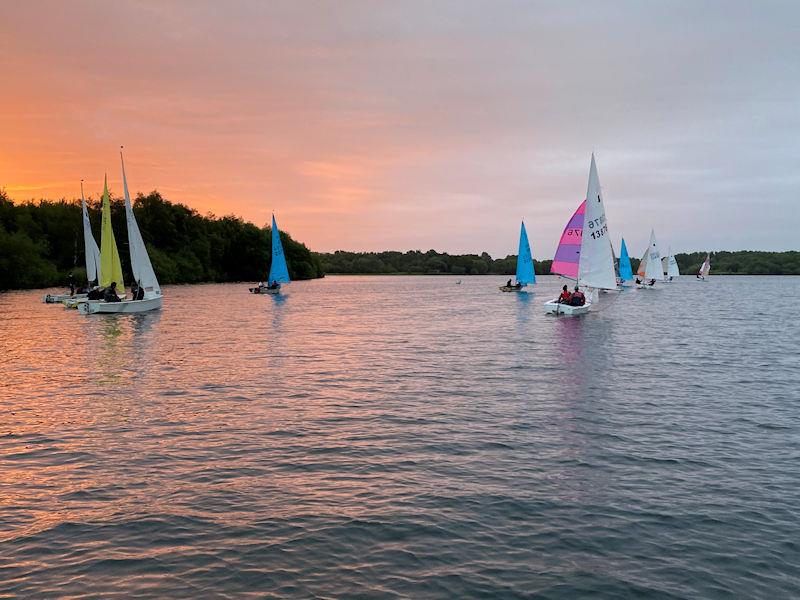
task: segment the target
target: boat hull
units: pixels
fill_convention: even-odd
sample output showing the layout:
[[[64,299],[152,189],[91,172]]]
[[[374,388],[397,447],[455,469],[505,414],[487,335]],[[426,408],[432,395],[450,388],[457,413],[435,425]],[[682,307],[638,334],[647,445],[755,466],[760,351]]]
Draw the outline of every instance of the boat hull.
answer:
[[[521,292],[525,291],[523,287],[510,286],[499,286],[499,290],[500,290],[504,292]]]
[[[656,285],[640,284],[636,284],[636,288],[638,289],[642,289],[649,290],[659,289]]]
[[[257,288],[249,288],[249,292],[256,294],[265,294],[276,295],[280,293],[281,289],[277,288],[255,287]]]
[[[53,295],[47,294],[41,299],[45,303],[61,303],[66,300],[86,298],[87,294],[77,294],[73,295],[67,294],[57,294]]]
[[[81,314],[127,314],[147,312],[153,310],[162,309],[163,297],[159,296],[154,298],[139,300],[126,300],[118,302],[88,301],[78,305],[78,309]]]
[[[587,301],[584,305],[576,306],[560,303],[554,300],[552,300],[545,303],[544,304],[546,314],[562,315],[567,316],[576,316],[586,314],[591,309],[591,303]]]

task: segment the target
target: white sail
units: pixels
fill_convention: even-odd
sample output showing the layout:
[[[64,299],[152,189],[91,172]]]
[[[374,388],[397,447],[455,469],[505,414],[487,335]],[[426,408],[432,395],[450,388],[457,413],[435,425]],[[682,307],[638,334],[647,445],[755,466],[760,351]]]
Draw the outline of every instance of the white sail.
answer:
[[[674,255],[671,251],[671,246],[668,250],[668,255],[667,268],[666,272],[669,277],[676,277],[680,276],[680,271],[676,259]]]
[[[161,296],[160,286],[153,270],[147,251],[134,215],[128,189],[122,152],[121,156],[126,217],[131,266],[135,282],[145,290],[144,300]]]
[[[583,286],[602,289],[616,289],[617,285],[614,264],[613,251],[610,239],[594,155],[592,154],[586,200],[578,278],[578,283]]]
[[[664,274],[662,270],[662,266],[660,253],[655,236],[654,230],[651,230],[650,242],[648,248],[646,269],[645,267],[644,277],[649,280],[653,279],[658,280],[664,280]]]
[[[97,281],[99,284],[100,276],[100,251],[98,245],[93,237],[83,190],[83,186],[81,181],[81,199],[83,226],[85,253],[86,274],[88,282]]]
[[[701,266],[699,273],[700,276],[705,277],[709,275],[710,269],[710,254],[707,254],[706,258]]]

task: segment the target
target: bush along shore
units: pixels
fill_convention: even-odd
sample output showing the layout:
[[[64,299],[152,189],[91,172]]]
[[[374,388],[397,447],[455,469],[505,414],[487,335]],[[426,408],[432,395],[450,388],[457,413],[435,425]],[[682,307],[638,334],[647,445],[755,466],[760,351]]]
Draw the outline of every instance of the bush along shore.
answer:
[[[157,276],[161,284],[242,281],[258,281],[266,278],[271,262],[271,226],[260,227],[233,216],[204,216],[184,205],[171,203],[156,192],[136,197],[133,209]],[[57,286],[64,285],[70,272],[78,282],[85,281],[83,231],[80,201],[68,200],[12,203],[4,192],[0,190],[0,290]],[[311,279],[324,276],[319,258],[304,245],[282,231],[281,237],[292,280]],[[112,223],[126,281],[132,280],[127,247],[127,231],[123,200],[113,199],[111,205]],[[96,241],[100,244],[100,205],[98,201],[88,203],[89,216]]]
[[[413,274],[436,275],[484,275],[489,274],[511,276],[516,272],[516,254],[494,259],[488,253],[461,255],[454,255],[429,250],[425,252],[416,250],[405,252],[394,251],[374,252],[356,252],[338,251],[331,253],[316,253],[326,274]],[[795,251],[779,252],[746,251],[729,252],[711,252],[712,275],[800,275],[800,252]],[[693,275],[698,272],[707,252],[675,254],[682,275]],[[551,260],[534,261],[535,273],[540,274],[550,274]],[[639,259],[632,259],[632,265],[635,273],[639,263]]]

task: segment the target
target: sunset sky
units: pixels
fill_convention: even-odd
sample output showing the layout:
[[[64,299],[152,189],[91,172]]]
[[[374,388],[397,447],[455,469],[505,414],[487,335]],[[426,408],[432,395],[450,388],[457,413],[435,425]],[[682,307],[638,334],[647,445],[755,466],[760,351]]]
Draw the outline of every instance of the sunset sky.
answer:
[[[79,197],[82,177],[88,194],[98,197],[106,170],[114,193],[122,193],[117,148],[124,143],[130,189],[146,193],[157,188],[167,199],[219,215],[236,214],[263,226],[274,208],[280,226],[315,250],[435,249],[456,252],[516,253],[520,217],[525,219],[535,257],[550,258],[563,227],[585,193],[591,151],[595,151],[612,237],[624,236],[633,254],[640,255],[654,226],[660,242],[677,251],[715,249],[797,249],[800,226],[800,2],[710,1],[631,2],[363,1],[106,2],[8,0],[0,3],[0,186],[14,199]]]

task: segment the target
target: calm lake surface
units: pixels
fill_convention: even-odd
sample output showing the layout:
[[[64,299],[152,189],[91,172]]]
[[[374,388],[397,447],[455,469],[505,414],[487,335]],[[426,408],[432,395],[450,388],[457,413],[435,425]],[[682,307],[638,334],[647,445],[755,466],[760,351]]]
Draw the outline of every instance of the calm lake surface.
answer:
[[[658,290],[603,295],[601,310],[582,318],[545,317],[542,306],[561,287],[558,279],[542,276],[534,294],[502,294],[501,277],[405,277],[333,277],[290,284],[285,298],[251,296],[246,284],[166,286],[163,311],[144,315],[83,315],[41,302],[42,291],[0,293],[0,597],[172,598],[263,597],[469,598],[473,597],[610,598],[797,598],[800,593],[800,328],[795,305],[800,294],[800,277],[713,277],[706,284],[687,277]]]

